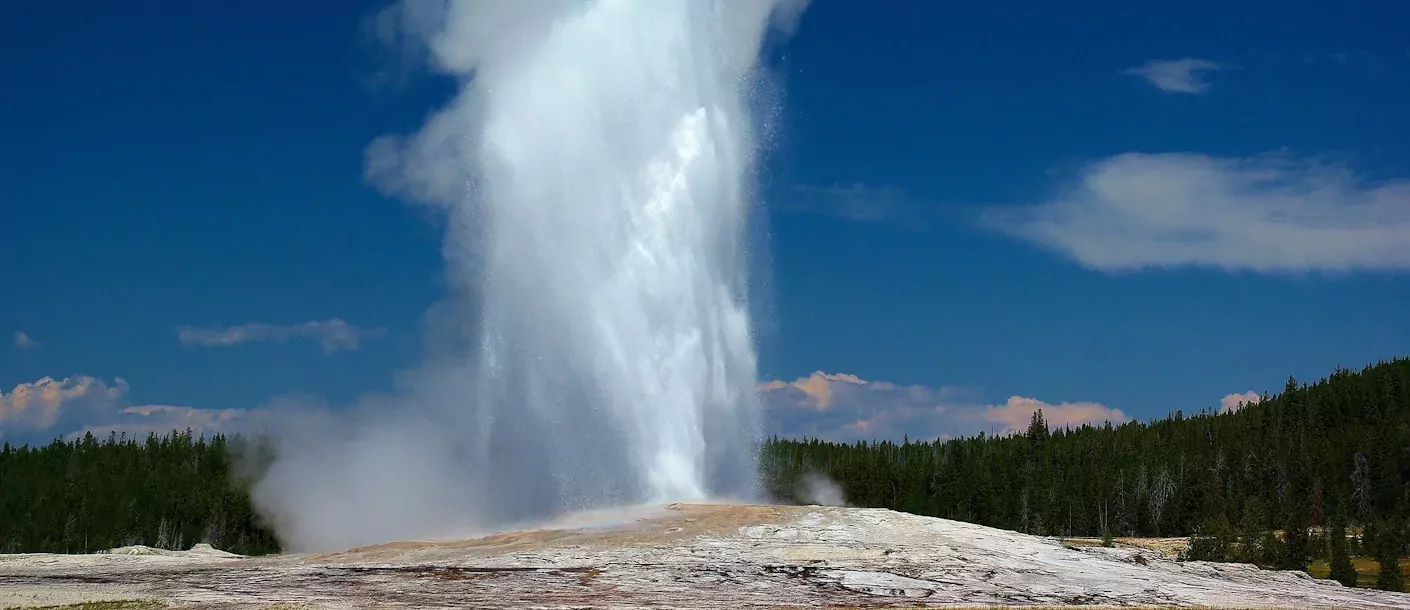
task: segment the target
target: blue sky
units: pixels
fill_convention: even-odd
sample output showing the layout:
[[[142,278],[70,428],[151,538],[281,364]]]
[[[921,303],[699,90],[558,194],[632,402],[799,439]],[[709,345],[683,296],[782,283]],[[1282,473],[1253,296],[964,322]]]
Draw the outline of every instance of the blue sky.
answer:
[[[1041,405],[1071,421],[1152,417],[1219,406],[1228,394],[1279,390],[1289,373],[1307,380],[1410,350],[1410,40],[1402,33],[1410,8],[1397,3],[1182,3],[1177,10],[1120,2],[943,4],[815,0],[793,37],[767,53],[774,81],[784,92],[777,137],[761,171],[771,239],[759,371],[773,431],[840,438],[960,434],[1006,427]],[[7,244],[0,268],[9,290],[0,303],[0,331],[14,338],[0,358],[0,437],[49,437],[87,426],[187,423],[211,427],[294,394],[345,405],[370,392],[385,392],[427,352],[422,320],[447,290],[436,215],[381,195],[363,177],[364,148],[379,134],[411,132],[452,94],[454,82],[409,68],[367,34],[380,2],[311,8],[277,1],[207,5],[167,2],[102,3],[57,1],[6,7],[0,15],[0,61],[11,85],[0,90],[0,191]]]

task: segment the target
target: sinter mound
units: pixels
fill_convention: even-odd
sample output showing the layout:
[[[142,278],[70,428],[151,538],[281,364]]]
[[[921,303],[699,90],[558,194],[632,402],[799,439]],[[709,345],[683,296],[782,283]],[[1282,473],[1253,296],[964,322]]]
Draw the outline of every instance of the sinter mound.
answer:
[[[1248,565],[1173,561],[1157,552],[1135,548],[1070,548],[1059,541],[964,523],[876,509],[823,507],[675,504],[575,516],[545,527],[456,541],[407,541],[357,548],[337,553],[244,558],[207,550],[157,554],[47,555],[0,555],[0,607],[124,599],[154,600],[177,607],[252,607],[282,604],[328,607],[402,606],[500,608],[547,607],[633,607],[680,608],[1049,605],[1395,608],[1410,607],[1410,595],[1348,588],[1298,572],[1263,571]]]

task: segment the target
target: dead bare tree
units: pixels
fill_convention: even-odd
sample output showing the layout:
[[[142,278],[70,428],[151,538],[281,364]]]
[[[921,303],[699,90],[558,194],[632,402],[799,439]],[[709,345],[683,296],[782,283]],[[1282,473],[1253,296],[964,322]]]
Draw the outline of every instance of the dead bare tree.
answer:
[[[1148,500],[1153,524],[1157,533],[1159,532],[1159,522],[1164,507],[1167,502],[1174,494],[1175,486],[1167,468],[1162,467],[1153,479]]]
[[[1354,471],[1352,475],[1353,489],[1353,495],[1356,501],[1358,516],[1362,524],[1368,523],[1371,515],[1372,505],[1372,489],[1368,462],[1365,456],[1361,451],[1354,454]]]

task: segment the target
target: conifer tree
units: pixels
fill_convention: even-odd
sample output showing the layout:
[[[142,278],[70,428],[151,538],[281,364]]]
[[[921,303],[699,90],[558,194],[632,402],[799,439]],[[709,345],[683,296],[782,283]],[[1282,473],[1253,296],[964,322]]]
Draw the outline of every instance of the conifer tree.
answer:
[[[1357,581],[1357,573],[1349,555],[1346,530],[1339,520],[1328,529],[1328,540],[1330,571],[1330,577],[1346,586],[1354,586]]]
[[[1246,502],[1239,533],[1239,552],[1235,555],[1238,561],[1246,563],[1262,564],[1264,556],[1264,546],[1263,533],[1267,531],[1265,506],[1261,498],[1254,496]]]
[[[1374,528],[1367,527],[1367,545],[1379,567],[1377,577],[1376,588],[1391,591],[1404,591],[1403,574],[1399,565],[1403,544],[1400,528],[1396,524],[1382,521],[1376,523]]]
[[[1190,545],[1184,556],[1187,560],[1220,562],[1229,561],[1231,557],[1231,544],[1234,538],[1233,531],[1227,520],[1221,513],[1210,517],[1190,539]]]
[[[1282,548],[1282,554],[1279,564],[1280,569],[1306,571],[1311,557],[1311,551],[1307,529],[1305,513],[1299,507],[1290,512],[1290,516],[1285,525]]]

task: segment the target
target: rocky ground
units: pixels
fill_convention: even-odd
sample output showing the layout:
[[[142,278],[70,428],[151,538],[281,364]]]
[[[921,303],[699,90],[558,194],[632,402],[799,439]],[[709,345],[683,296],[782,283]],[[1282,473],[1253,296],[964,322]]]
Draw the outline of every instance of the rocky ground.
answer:
[[[1268,607],[1408,608],[1410,595],[1346,588],[1296,572],[1262,571],[1246,565],[1174,561],[1158,552],[1136,548],[1073,547],[1056,540],[879,509],[718,505],[673,505],[621,514],[606,522],[583,521],[462,541],[399,542],[327,554],[244,558],[205,547],[177,553],[130,548],[94,555],[0,555],[0,607],[56,605],[109,600],[152,600],[171,607],[209,608],[288,607],[333,608],[395,607],[408,608],[728,608],[1058,605],[1248,608]]]

